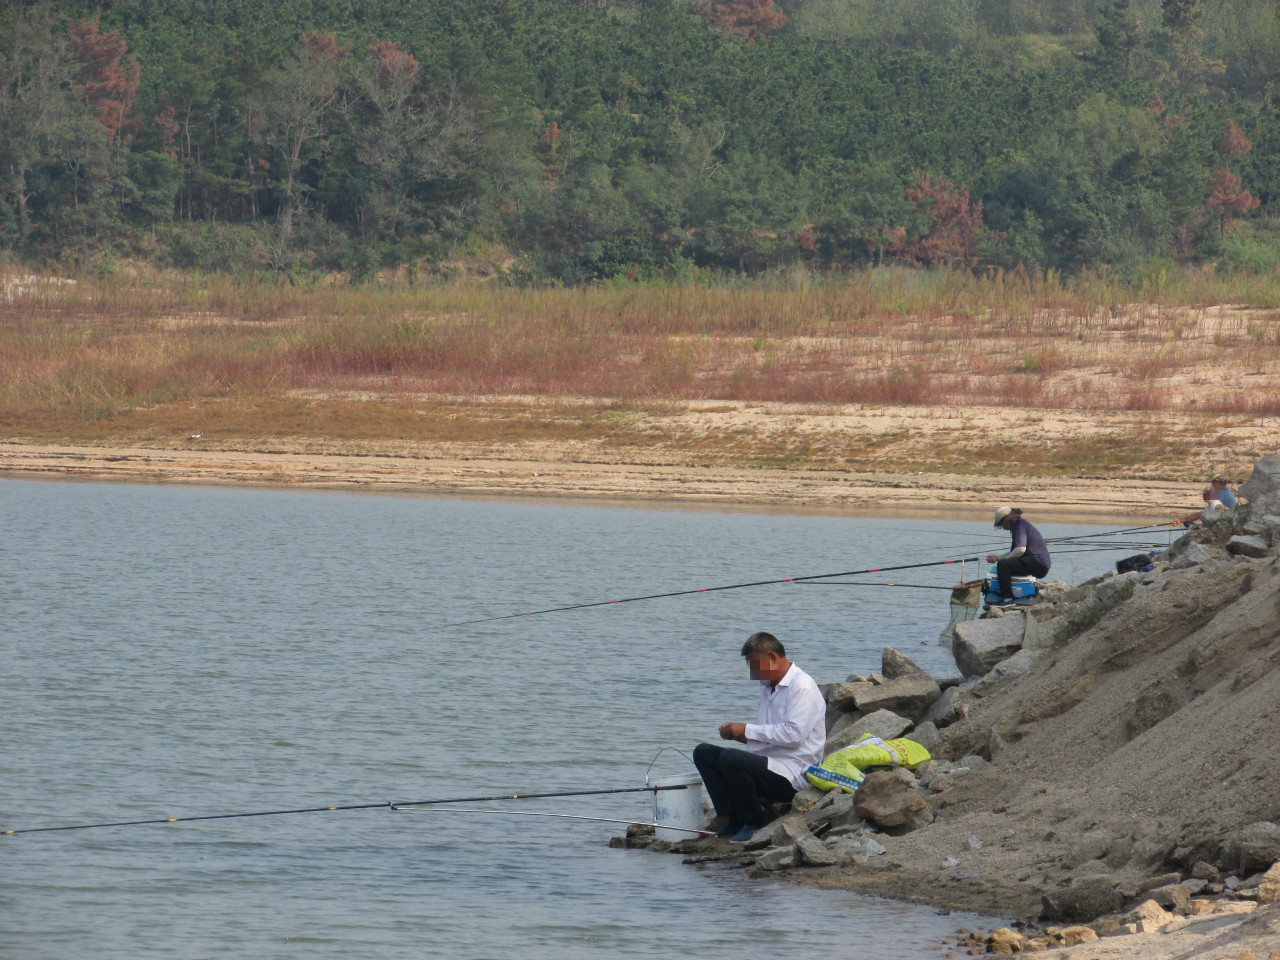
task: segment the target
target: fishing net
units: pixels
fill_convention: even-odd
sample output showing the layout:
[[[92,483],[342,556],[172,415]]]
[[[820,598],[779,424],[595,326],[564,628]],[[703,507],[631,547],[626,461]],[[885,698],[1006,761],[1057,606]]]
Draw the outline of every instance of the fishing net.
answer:
[[[977,617],[985,580],[963,582],[952,589],[950,601],[950,618],[948,623],[938,638],[941,643],[950,644],[955,640],[955,628],[958,623],[969,621]]]

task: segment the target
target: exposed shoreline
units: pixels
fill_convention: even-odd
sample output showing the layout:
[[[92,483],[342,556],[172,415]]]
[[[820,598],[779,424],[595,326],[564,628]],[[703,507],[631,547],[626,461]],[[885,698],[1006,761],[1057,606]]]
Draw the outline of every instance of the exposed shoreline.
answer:
[[[561,451],[479,450],[445,447],[409,452],[317,452],[304,442],[273,442],[268,449],[198,448],[171,449],[159,446],[23,442],[0,440],[0,476],[31,479],[237,486],[609,502],[613,504],[912,517],[963,518],[985,516],[993,503],[1021,503],[1040,520],[1051,522],[1159,523],[1195,508],[1195,490],[1185,482],[1151,479],[989,477],[950,473],[867,472],[788,468],[751,468],[619,460],[599,462],[564,457]]]

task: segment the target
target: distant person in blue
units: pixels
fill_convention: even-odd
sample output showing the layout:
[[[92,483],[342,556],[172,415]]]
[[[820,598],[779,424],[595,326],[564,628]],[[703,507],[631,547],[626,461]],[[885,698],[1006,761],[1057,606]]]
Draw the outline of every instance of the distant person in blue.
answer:
[[[1049,572],[1051,561],[1045,540],[1037,529],[1023,518],[1022,510],[1005,505],[996,509],[994,526],[1009,531],[1012,537],[1010,551],[1001,557],[993,554],[987,556],[987,562],[996,564],[998,585],[1001,598],[992,604],[1002,606],[1014,603],[1012,576],[1033,576],[1041,579]]]
[[[1219,501],[1225,509],[1231,509],[1237,507],[1237,499],[1234,493],[1227,485],[1227,481],[1221,474],[1217,474],[1210,480],[1210,488],[1209,499]]]

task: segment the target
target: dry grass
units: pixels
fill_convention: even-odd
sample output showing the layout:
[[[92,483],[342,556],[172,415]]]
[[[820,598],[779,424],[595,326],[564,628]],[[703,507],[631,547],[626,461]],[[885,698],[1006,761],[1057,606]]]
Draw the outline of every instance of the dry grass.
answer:
[[[1280,415],[1280,276],[1218,278],[1192,270],[1127,284],[1113,277],[919,272],[896,270],[863,271],[840,280],[793,278],[789,285],[709,283],[523,290],[482,285],[401,289],[335,287],[311,290],[195,277],[67,283],[18,282],[10,269],[0,304],[0,423],[8,436],[78,439],[168,439],[192,429],[223,437],[307,436],[440,442],[614,436],[618,443],[647,443],[654,430],[621,430],[645,416],[690,401],[796,402],[823,405],[877,404],[1111,411],[1187,411],[1242,415]],[[791,449],[795,441],[762,460],[826,460],[823,451]],[[1134,439],[1129,452],[1081,451],[1089,462],[1137,455],[1143,444]]]

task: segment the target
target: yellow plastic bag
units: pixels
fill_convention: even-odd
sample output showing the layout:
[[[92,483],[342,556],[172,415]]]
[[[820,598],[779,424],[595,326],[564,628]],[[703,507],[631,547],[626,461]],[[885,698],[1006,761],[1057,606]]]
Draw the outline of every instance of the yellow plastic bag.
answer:
[[[913,770],[931,759],[929,752],[920,743],[904,738],[887,741],[868,734],[851,746],[829,755],[819,765],[810,765],[804,772],[806,779],[819,790],[830,790],[838,787],[846,792],[853,793],[861,786],[866,770],[874,767],[903,766]]]

